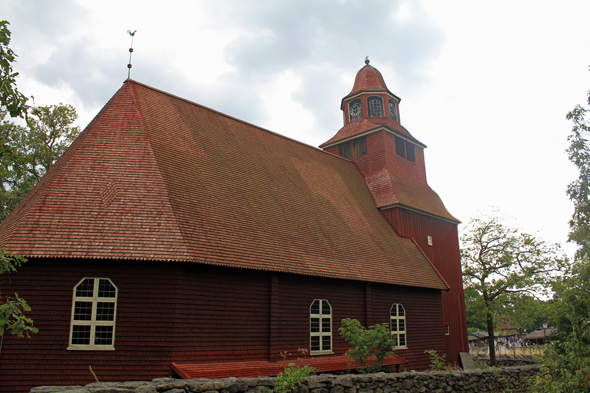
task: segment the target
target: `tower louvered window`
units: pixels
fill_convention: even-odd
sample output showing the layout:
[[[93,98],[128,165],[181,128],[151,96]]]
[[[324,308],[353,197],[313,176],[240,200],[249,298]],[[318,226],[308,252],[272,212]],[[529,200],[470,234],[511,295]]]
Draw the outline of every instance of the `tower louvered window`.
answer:
[[[390,322],[391,334],[396,337],[396,348],[407,348],[406,331],[406,315],[405,310],[402,304],[393,304],[390,311]]]
[[[398,121],[397,108],[395,103],[393,100],[389,99],[388,101],[389,107],[389,114],[390,118],[396,121]]]
[[[74,289],[73,298],[69,349],[114,350],[115,327],[117,298],[118,289],[109,278],[85,278],[78,283]]]
[[[369,117],[382,117],[384,116],[383,105],[383,99],[380,97],[376,96],[372,96],[368,98],[368,103]]]
[[[332,311],[330,303],[324,299],[316,299],[310,306],[310,353],[315,354],[332,353]]]

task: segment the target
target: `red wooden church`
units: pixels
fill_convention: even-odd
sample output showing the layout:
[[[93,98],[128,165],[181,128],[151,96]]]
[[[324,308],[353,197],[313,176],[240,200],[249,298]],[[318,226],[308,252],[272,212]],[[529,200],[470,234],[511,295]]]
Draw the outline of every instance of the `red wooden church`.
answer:
[[[357,74],[352,91],[341,101],[345,124],[320,150],[132,80],[127,81],[24,200],[0,226],[0,240],[5,248],[30,259],[17,273],[0,275],[0,296],[17,293],[28,301],[39,333],[26,340],[5,335],[0,352],[0,385],[3,391],[22,391],[38,385],[86,384],[94,381],[89,365],[101,381],[145,380],[172,375],[187,377],[273,375],[282,367],[281,351],[294,359],[301,356],[300,347],[309,352],[306,361],[325,371],[341,370],[347,345],[337,331],[343,318],[357,318],[364,326],[388,322],[399,346],[389,364],[420,370],[430,366],[425,350],[436,349],[457,365],[460,353],[468,348],[456,221],[426,182],[423,144],[400,125],[399,98],[390,92],[378,70],[367,64]]]

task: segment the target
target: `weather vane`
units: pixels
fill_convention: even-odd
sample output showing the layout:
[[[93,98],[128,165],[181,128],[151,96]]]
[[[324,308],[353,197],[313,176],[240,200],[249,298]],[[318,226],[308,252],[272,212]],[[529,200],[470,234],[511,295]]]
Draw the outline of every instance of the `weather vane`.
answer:
[[[367,66],[370,62],[368,54],[365,59],[365,64],[367,64]]]
[[[128,80],[130,77],[130,73],[132,66],[131,62],[131,58],[133,51],[132,44],[133,46],[133,38],[137,31],[138,30],[134,30],[133,33],[131,30],[127,30],[127,32],[131,37],[131,44],[129,50],[130,53],[129,58],[129,62],[127,66],[128,68]]]

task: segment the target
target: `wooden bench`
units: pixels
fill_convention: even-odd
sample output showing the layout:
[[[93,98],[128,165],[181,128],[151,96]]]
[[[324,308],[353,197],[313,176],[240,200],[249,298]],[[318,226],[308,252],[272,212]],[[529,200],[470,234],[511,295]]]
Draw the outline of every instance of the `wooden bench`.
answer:
[[[214,363],[172,363],[172,368],[178,375],[184,379],[208,378],[243,377],[276,376],[290,363],[298,365],[308,365],[312,366],[316,369],[316,373],[320,373],[351,370],[356,368],[351,359],[345,355],[340,356],[324,356],[320,357],[289,360],[285,360],[277,362],[261,361],[249,361]],[[384,364],[388,369],[394,366],[399,372],[399,366],[409,363],[398,355],[394,355],[385,359]]]

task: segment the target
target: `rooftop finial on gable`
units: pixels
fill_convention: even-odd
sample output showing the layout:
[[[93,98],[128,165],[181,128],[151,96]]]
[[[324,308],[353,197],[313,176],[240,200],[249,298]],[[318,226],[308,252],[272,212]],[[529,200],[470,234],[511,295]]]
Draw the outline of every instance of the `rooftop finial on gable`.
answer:
[[[370,62],[368,54],[365,59],[365,64],[368,65],[369,65]]]
[[[131,42],[129,50],[130,54],[129,58],[129,62],[127,66],[128,68],[128,80],[130,77],[130,73],[132,66],[131,62],[131,58],[133,51],[132,44],[133,46],[133,38],[137,31],[138,30],[134,30],[133,33],[131,30],[127,30],[127,32],[131,37]]]

